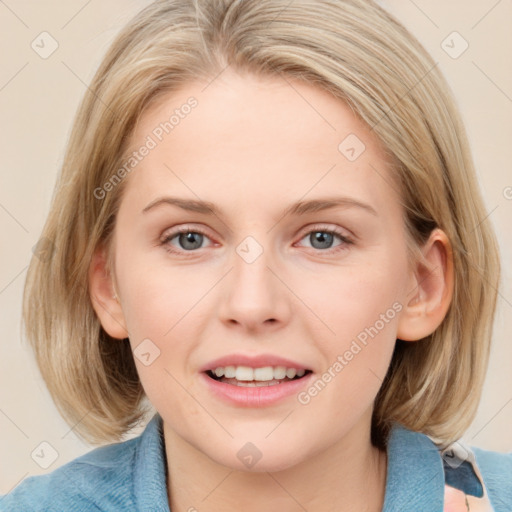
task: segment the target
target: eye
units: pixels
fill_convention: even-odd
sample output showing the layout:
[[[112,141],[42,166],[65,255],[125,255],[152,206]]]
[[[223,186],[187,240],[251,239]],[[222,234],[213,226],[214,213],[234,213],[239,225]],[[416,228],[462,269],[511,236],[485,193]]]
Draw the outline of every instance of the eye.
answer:
[[[306,239],[310,242],[313,249],[321,250],[323,252],[335,252],[339,250],[343,250],[347,248],[347,246],[353,244],[353,240],[346,236],[341,230],[335,229],[328,229],[321,226],[317,226],[313,229],[309,230],[301,240]],[[335,238],[341,239],[341,243],[336,246],[332,247]]]
[[[204,248],[202,246],[205,239],[209,239],[208,235],[202,230],[198,228],[189,226],[183,226],[172,231],[164,236],[161,242],[165,247],[168,252],[173,253],[194,252],[198,249]],[[346,249],[348,245],[353,244],[353,240],[345,235],[345,233],[338,229],[329,229],[322,226],[315,226],[314,229],[310,229],[300,240],[308,239],[312,248],[324,252],[334,252]],[[337,237],[342,242],[333,248],[332,244]],[[176,238],[176,244],[171,243]]]
[[[161,244],[164,245],[169,252],[176,253],[181,251],[188,252],[193,252],[201,247],[205,237],[208,238],[205,232],[200,229],[184,226],[173,231],[165,235],[164,239],[162,240]],[[177,249],[173,248],[177,246],[170,243],[175,238],[178,245]]]

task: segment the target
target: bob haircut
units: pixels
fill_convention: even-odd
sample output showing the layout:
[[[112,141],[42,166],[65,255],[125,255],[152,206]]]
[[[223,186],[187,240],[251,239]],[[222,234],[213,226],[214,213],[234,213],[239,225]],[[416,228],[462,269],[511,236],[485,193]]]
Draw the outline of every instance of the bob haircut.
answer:
[[[23,322],[40,370],[60,413],[81,439],[94,445],[119,440],[143,419],[145,394],[139,379],[129,341],[113,339],[104,331],[94,311],[88,289],[88,270],[94,250],[101,247],[107,249],[109,269],[113,269],[110,246],[117,213],[127,179],[121,179],[105,193],[107,182],[117,175],[130,147],[134,127],[145,110],[164,96],[202,78],[212,82],[226,67],[260,76],[291,78],[312,83],[349,105],[356,116],[366,122],[392,158],[395,183],[400,191],[411,263],[421,256],[419,250],[435,226],[443,229],[451,242],[454,262],[454,294],[448,313],[434,333],[413,344],[398,339],[389,369],[375,401],[372,423],[372,443],[383,446],[391,423],[397,421],[409,429],[430,435],[446,445],[460,437],[472,422],[479,402],[488,361],[500,274],[499,251],[494,233],[487,220],[464,127],[452,94],[438,67],[420,43],[401,24],[375,2],[366,0],[201,0],[159,0],[144,8],[117,36],[100,65],[78,109],[40,243],[47,245],[46,257],[33,257],[28,271],[23,300]]]

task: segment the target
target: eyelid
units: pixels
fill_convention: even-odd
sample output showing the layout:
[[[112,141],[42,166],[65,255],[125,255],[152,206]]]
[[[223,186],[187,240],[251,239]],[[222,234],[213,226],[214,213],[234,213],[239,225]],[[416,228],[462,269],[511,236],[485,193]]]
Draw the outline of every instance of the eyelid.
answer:
[[[190,232],[197,233],[201,234],[210,239],[212,239],[211,235],[207,231],[207,230],[201,227],[190,225],[184,224],[186,225],[180,225],[170,228],[166,229],[161,236],[160,241],[161,243],[165,243],[169,240],[182,233],[186,233]]]
[[[306,235],[312,232],[317,231],[322,231],[331,232],[336,234],[346,239],[355,240],[356,238],[351,231],[347,230],[349,229],[339,227],[339,226],[327,223],[314,223],[316,224],[309,225],[300,232],[303,233],[302,238]]]

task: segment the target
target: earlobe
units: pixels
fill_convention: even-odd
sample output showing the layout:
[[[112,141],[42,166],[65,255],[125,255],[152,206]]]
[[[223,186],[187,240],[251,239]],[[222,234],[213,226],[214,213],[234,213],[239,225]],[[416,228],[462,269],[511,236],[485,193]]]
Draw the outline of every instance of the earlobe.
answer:
[[[99,248],[94,252],[89,269],[89,286],[91,303],[98,317],[103,328],[111,337],[119,339],[127,338],[128,334],[122,309],[119,299],[117,296],[112,278],[107,268],[106,257],[106,253],[104,248]]]
[[[406,304],[402,311],[398,325],[397,338],[406,341],[417,341],[433,333],[442,322],[446,315],[452,300],[454,283],[453,268],[453,258],[451,246],[447,235],[439,228],[433,230],[428,240],[421,250],[423,257],[422,261],[416,262],[415,267],[412,271],[409,286],[410,291],[407,295]]]

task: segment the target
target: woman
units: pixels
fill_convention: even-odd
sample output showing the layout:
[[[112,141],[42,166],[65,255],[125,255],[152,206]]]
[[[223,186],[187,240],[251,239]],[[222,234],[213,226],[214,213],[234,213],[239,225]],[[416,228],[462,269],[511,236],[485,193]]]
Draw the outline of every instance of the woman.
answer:
[[[511,510],[512,456],[473,449],[456,442],[474,418],[485,374],[499,277],[498,247],[483,206],[462,122],[443,78],[422,46],[392,17],[371,1],[194,1],[156,1],[141,12],[119,35],[99,68],[77,116],[58,187],[42,237],[54,247],[51,258],[32,262],[27,279],[24,320],[43,376],[64,417],[86,441],[118,440],[143,416],[145,397],[157,411],[142,435],[133,440],[99,448],[44,476],[28,478],[1,501],[1,509],[132,510],[354,510],[383,511],[496,510]]]

